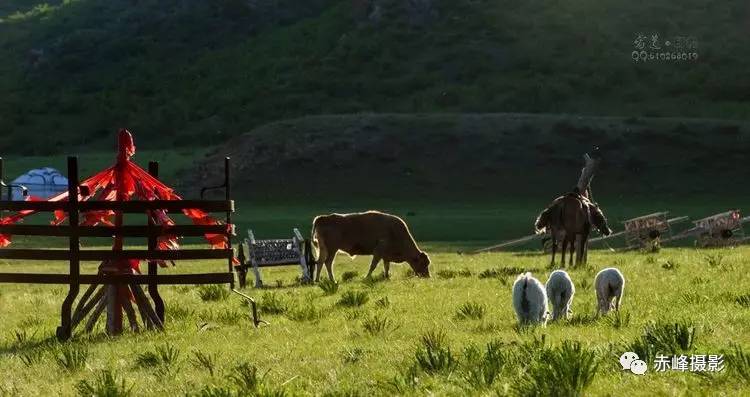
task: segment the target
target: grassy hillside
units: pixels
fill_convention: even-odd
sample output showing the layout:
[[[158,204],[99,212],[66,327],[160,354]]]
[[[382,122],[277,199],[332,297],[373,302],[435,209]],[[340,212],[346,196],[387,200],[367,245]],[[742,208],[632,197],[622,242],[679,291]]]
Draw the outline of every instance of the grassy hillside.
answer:
[[[200,187],[219,185],[223,180],[223,156],[232,156],[233,192],[238,207],[234,218],[243,236],[245,228],[253,228],[259,238],[288,236],[294,226],[308,233],[312,217],[324,213],[380,209],[404,216],[419,241],[453,241],[456,250],[529,234],[534,217],[557,195],[570,189],[579,176],[583,153],[598,145],[604,161],[593,183],[595,199],[602,205],[614,230],[622,229],[621,220],[666,209],[674,216],[688,215],[695,219],[734,208],[749,212],[746,155],[750,150],[750,128],[746,122],[642,118],[583,117],[522,114],[363,114],[308,117],[263,125],[218,147],[159,150],[138,131],[134,131],[138,151],[134,159],[144,167],[149,160],[160,160],[163,180],[187,197],[196,197]],[[6,157],[7,173],[11,178],[31,167],[48,166],[64,167],[64,156],[10,156]],[[84,153],[81,157],[82,175],[89,175],[113,162],[113,152]]]
[[[109,148],[112,129],[125,125],[143,133],[141,140],[168,147],[216,144],[266,122],[314,114],[361,112],[561,112],[594,115],[641,116],[677,116],[746,119],[750,113],[748,105],[748,4],[739,0],[712,2],[704,0],[674,1],[472,1],[330,0],[304,1],[110,1],[72,0],[63,2],[13,1],[0,5],[0,124],[4,127],[0,151],[49,155],[65,148]],[[637,34],[659,34],[661,45],[682,35],[697,39],[697,62],[633,63],[631,56]]]
[[[708,120],[590,117],[518,114],[366,115],[309,117],[268,124],[241,136],[216,149],[196,167],[183,174],[185,188],[216,184],[222,180],[223,156],[233,156],[234,193],[240,203],[239,222],[265,234],[287,234],[293,225],[307,227],[314,215],[334,211],[345,212],[377,208],[392,211],[408,218],[418,239],[426,240],[490,240],[524,235],[529,232],[534,218],[555,196],[571,189],[577,180],[582,164],[581,155],[597,144],[604,160],[593,182],[594,198],[602,205],[616,230],[624,219],[666,209],[677,215],[689,215],[696,218],[733,208],[748,210],[746,179],[750,176],[745,160],[750,146],[748,123]]]
[[[750,250],[665,250],[657,254],[591,252],[591,267],[569,271],[576,286],[572,319],[526,331],[517,329],[511,302],[511,284],[520,270],[531,270],[543,282],[547,280],[546,259],[536,255],[490,254],[464,258],[430,245],[425,247],[432,255],[433,279],[418,279],[408,276],[405,265],[392,267],[390,281],[382,281],[380,267],[373,282],[362,281],[370,259],[339,257],[334,269],[339,280],[345,272],[355,272],[354,278],[340,283],[338,291],[328,296],[317,286],[297,286],[298,269],[290,267],[263,270],[269,289],[244,291],[260,301],[261,317],[272,325],[254,329],[247,309],[234,294],[226,296],[211,289],[188,286],[167,286],[160,288],[166,302],[166,332],[131,334],[111,339],[104,336],[102,318],[91,336],[80,334],[65,345],[53,339],[65,287],[5,285],[0,296],[0,366],[7,375],[0,380],[0,393],[11,395],[92,395],[79,387],[85,381],[102,394],[108,384],[100,379],[105,370],[116,376],[109,389],[132,388],[132,395],[167,396],[201,396],[249,395],[254,386],[267,392],[256,395],[320,396],[474,396],[573,395],[560,390],[545,392],[529,383],[529,377],[540,382],[555,375],[548,365],[558,370],[580,368],[591,377],[588,384],[576,376],[562,376],[558,386],[579,387],[584,396],[748,395],[748,361],[750,310],[746,307],[750,281],[746,272]],[[640,377],[622,370],[617,358],[649,337],[655,354],[725,354],[723,373],[655,372],[650,358],[648,372]],[[627,279],[621,314],[596,319],[593,280],[598,269],[615,264]],[[437,368],[418,365],[418,349],[424,349],[421,337],[429,333],[444,332],[446,339],[434,354],[453,358],[452,364]],[[0,262],[0,271],[56,272],[66,268],[66,264],[38,263],[20,265]],[[221,264],[200,261],[162,270],[162,274],[223,270]],[[560,365],[552,360],[564,342],[579,342],[582,354],[569,354]],[[344,294],[363,293],[367,301],[357,308],[338,303]],[[693,343],[680,344],[674,323],[684,324],[694,337]],[[491,341],[497,343],[495,360],[476,357],[476,348],[483,355]],[[241,381],[250,379],[252,365],[257,368],[258,385]],[[734,345],[744,347],[744,355],[737,355]],[[667,325],[667,329],[652,326],[651,321]],[[458,315],[465,306],[470,317]],[[95,272],[93,264],[84,271]]]

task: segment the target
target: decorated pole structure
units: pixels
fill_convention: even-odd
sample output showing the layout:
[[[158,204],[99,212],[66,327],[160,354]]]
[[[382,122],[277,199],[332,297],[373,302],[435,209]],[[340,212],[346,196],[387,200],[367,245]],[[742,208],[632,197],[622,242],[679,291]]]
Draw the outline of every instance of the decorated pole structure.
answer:
[[[79,183],[77,159],[73,157],[68,158],[69,190],[45,201],[67,203],[54,211],[53,226],[60,226],[67,218],[70,237],[69,253],[70,261],[69,281],[70,291],[63,304],[61,326],[58,330],[59,339],[67,339],[78,324],[85,322],[85,328],[88,333],[94,328],[99,317],[106,311],[106,332],[111,335],[119,335],[123,330],[123,319],[127,318],[131,331],[139,331],[138,313],[146,329],[163,329],[164,305],[157,288],[157,267],[167,267],[168,258],[178,258],[182,255],[160,255],[160,251],[180,250],[175,222],[168,216],[166,207],[145,204],[157,202],[163,204],[182,201],[181,197],[157,179],[158,165],[151,162],[148,173],[129,160],[136,152],[130,131],[121,128],[117,136],[117,160],[113,166]],[[197,229],[190,233],[202,233],[213,249],[219,249],[218,257],[227,258],[229,265],[227,274],[231,275],[234,262],[230,243],[231,225],[220,222],[201,209],[178,206],[179,210],[192,221]],[[71,310],[79,288],[79,262],[83,252],[96,254],[91,256],[101,260],[96,281],[91,283],[73,310]],[[106,255],[99,251],[80,251],[80,238],[85,230],[88,236],[113,236],[112,252]],[[147,231],[125,226],[124,212],[140,212],[142,207],[148,217]],[[144,257],[142,251],[124,250],[125,236],[148,236],[148,255]],[[148,288],[154,306],[149,301],[140,283],[133,281],[133,277],[140,275],[141,258],[148,262]],[[25,209],[0,220],[0,225],[12,225],[39,211],[38,209]],[[0,248],[11,244],[11,234],[0,233]],[[97,225],[111,229],[104,234],[92,233]],[[230,214],[233,206],[221,206],[227,213],[227,223],[231,222]],[[138,200],[132,208],[123,204],[132,200]],[[225,203],[230,203],[228,187]],[[28,197],[28,201],[44,201],[40,199]],[[233,287],[233,278],[228,278],[229,285]]]

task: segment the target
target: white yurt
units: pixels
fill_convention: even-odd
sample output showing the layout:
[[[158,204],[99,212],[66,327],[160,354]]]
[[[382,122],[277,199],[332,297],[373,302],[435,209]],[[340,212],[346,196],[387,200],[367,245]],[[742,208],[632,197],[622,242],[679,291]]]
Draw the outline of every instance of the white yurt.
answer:
[[[33,169],[14,179],[11,183],[14,187],[12,189],[12,200],[24,200],[23,191],[19,185],[26,187],[29,195],[45,199],[67,190],[68,179],[61,174],[58,170],[48,167]]]

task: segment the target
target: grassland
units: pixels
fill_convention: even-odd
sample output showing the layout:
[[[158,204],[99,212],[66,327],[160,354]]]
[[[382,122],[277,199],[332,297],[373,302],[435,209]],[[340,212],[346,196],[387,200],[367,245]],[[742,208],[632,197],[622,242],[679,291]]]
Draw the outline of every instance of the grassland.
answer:
[[[82,380],[96,388],[96,378],[108,370],[135,395],[216,395],[253,389],[231,380],[257,367],[260,390],[291,395],[519,395],[533,389],[516,390],[528,374],[539,374],[540,355],[519,361],[512,355],[525,347],[538,351],[554,352],[566,341],[580,342],[583,353],[592,353],[598,366],[584,395],[747,395],[747,363],[737,362],[734,345],[749,348],[750,313],[746,299],[750,284],[746,271],[749,248],[715,250],[668,249],[656,254],[591,252],[590,267],[571,271],[577,289],[573,319],[530,330],[518,330],[510,302],[512,280],[520,270],[530,270],[545,282],[547,258],[533,254],[492,254],[458,257],[449,246],[425,244],[433,259],[432,279],[411,278],[406,266],[397,267],[390,280],[363,281],[368,259],[339,257],[335,269],[340,287],[329,295],[317,286],[297,286],[295,268],[279,268],[263,272],[269,288],[244,291],[259,299],[263,318],[272,324],[255,330],[239,297],[191,286],[162,288],[167,304],[167,325],[165,333],[129,333],[113,338],[105,337],[100,323],[92,336],[77,334],[73,341],[60,345],[53,336],[65,287],[7,285],[0,291],[0,366],[3,370],[0,391],[8,395],[76,395]],[[694,345],[674,353],[726,354],[725,372],[707,376],[676,372],[656,373],[652,371],[641,377],[620,371],[617,357],[641,337],[650,322],[683,323],[694,333]],[[600,268],[613,265],[621,268],[627,280],[621,315],[594,319],[593,276]],[[431,332],[443,333],[447,340],[438,353],[449,349],[452,363],[438,369],[415,365],[417,351],[424,348],[420,338]],[[469,346],[474,345],[482,351],[495,340],[504,359],[490,385],[470,375],[488,373],[487,361],[477,360]],[[0,271],[60,271],[64,266],[47,263],[22,264],[2,262]],[[199,262],[179,264],[168,273],[222,269],[223,265]],[[359,292],[366,296],[361,306],[343,306],[344,296]]]

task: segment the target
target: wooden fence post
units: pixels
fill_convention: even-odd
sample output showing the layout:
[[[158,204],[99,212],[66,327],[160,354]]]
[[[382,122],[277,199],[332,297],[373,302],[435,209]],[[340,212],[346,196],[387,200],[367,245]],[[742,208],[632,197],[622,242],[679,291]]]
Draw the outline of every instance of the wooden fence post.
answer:
[[[79,181],[77,157],[68,157],[67,161],[68,173],[68,217],[70,229],[69,244],[70,259],[69,262],[69,291],[62,305],[61,312],[61,324],[56,333],[58,338],[62,340],[66,340],[70,338],[72,333],[72,322],[71,311],[73,303],[78,294],[80,282],[79,278],[80,274],[80,245],[79,228],[78,185]]]
[[[164,302],[158,291],[158,285],[155,280],[158,272],[158,264],[154,261],[148,261],[148,274],[154,278],[152,282],[148,286],[149,295],[150,295],[153,301],[156,314],[162,324],[164,324],[165,316],[165,307]],[[155,161],[151,161],[149,164],[148,171],[151,176],[158,179],[159,169],[159,164]],[[148,250],[157,250],[157,237],[151,234],[148,239]],[[152,217],[148,216],[148,226],[153,226],[154,224]]]

